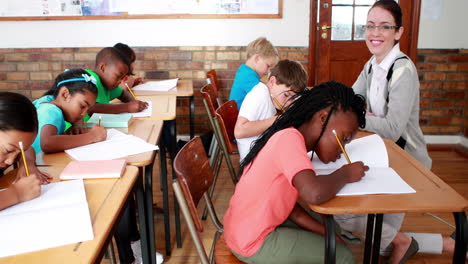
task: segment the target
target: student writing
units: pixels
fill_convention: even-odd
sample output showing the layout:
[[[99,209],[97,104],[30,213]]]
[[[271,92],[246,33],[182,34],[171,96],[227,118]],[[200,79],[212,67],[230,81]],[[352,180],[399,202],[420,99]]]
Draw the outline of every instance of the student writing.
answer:
[[[246,63],[241,65],[236,73],[229,97],[229,100],[235,100],[239,109],[241,108],[244,98],[252,89],[256,85],[260,82],[260,78],[268,74],[271,68],[277,63],[278,57],[278,52],[266,38],[261,37],[249,43],[246,49],[247,55]]]
[[[246,96],[239,111],[239,115],[234,129],[234,133],[236,140],[241,160],[246,156],[250,149],[252,142],[271,125],[282,111],[287,108],[291,101],[292,97],[306,88],[307,80],[307,74],[301,64],[297,62],[288,60],[280,60],[272,69],[267,84],[259,82]]]
[[[352,89],[336,82],[328,82],[303,92],[275,122],[255,142],[251,150],[242,161],[239,172],[240,180],[237,184],[224,219],[224,232],[226,243],[239,259],[248,263],[322,263],[324,258],[324,226],[311,215],[311,211],[307,211],[297,204],[299,197],[309,203],[318,204],[333,198],[346,183],[359,181],[368,168],[360,161],[342,167],[329,175],[316,175],[307,152],[312,151],[324,162],[334,161],[341,154],[341,150],[331,130],[335,129],[343,144],[349,143],[359,128],[365,125],[365,106],[363,97],[354,94]],[[337,263],[353,263],[354,259],[350,251],[341,243],[336,244]]]
[[[26,176],[24,172],[24,164],[20,164],[17,176],[12,185],[7,189],[0,192],[0,210],[4,209],[21,202],[27,201],[39,196],[41,190],[40,183],[48,184],[52,178],[48,175],[40,172],[35,165],[35,153],[30,147],[36,136],[38,126],[36,109],[29,100],[29,99],[22,95],[8,92],[0,92],[0,169],[4,169],[18,161],[20,150],[19,142],[22,141],[26,154],[30,175]]]
[[[71,148],[101,141],[105,140],[107,134],[105,128],[97,125],[89,130],[84,130],[82,134],[74,135],[65,135],[65,121],[71,123],[75,123],[83,119],[90,107],[95,103],[97,91],[95,84],[96,80],[84,70],[80,69],[72,69],[64,72],[58,75],[52,88],[47,92],[45,96],[52,94],[53,100],[48,102],[43,97],[33,102],[37,110],[39,123],[38,135],[32,146],[37,153],[41,151],[46,153],[59,152]]]

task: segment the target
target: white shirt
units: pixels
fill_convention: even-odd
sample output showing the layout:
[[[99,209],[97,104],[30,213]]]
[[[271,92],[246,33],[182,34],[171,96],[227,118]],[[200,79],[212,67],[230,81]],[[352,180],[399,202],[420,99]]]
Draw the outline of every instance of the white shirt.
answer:
[[[380,64],[378,64],[375,57],[371,60],[373,74],[371,82],[369,94],[370,108],[373,114],[379,117],[384,117],[387,112],[387,104],[386,100],[387,98],[388,92],[386,88],[387,84],[387,80],[386,77],[390,68],[390,67],[397,57],[400,52],[399,44],[396,44]]]
[[[273,117],[276,113],[276,109],[272,102],[269,89],[265,84],[260,82],[247,94],[243,102],[239,111],[239,115],[245,118],[250,121],[255,121],[264,120]],[[250,150],[252,142],[256,140],[259,135],[253,137],[237,139],[236,140],[241,161],[247,154]]]

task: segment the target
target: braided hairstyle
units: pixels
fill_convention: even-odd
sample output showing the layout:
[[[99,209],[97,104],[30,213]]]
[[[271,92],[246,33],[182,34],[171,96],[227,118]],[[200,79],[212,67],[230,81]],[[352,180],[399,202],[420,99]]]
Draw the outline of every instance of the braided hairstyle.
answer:
[[[311,89],[306,90],[298,94],[294,101],[282,115],[254,142],[250,151],[240,164],[240,169],[238,174],[239,178],[243,172],[245,167],[251,163],[267,142],[276,132],[289,127],[299,128],[303,124],[310,120],[314,114],[326,108],[330,107],[329,113],[323,127],[317,140],[314,144],[312,151],[315,152],[317,144],[321,138],[327,126],[329,120],[334,111],[340,110],[344,112],[351,111],[356,114],[360,129],[365,127],[365,99],[360,95],[355,94],[353,89],[341,83],[332,81],[321,84]]]

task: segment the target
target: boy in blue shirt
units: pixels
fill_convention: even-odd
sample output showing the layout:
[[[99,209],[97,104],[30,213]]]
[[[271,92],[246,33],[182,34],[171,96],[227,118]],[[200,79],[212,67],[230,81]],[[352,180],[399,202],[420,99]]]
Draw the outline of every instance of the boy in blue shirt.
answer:
[[[275,66],[278,60],[278,52],[266,38],[261,37],[249,43],[246,50],[247,54],[247,59],[246,63],[241,65],[236,73],[230,95],[228,100],[235,100],[239,110],[245,97],[253,88],[253,87],[259,83],[261,78],[269,73],[270,69]]]

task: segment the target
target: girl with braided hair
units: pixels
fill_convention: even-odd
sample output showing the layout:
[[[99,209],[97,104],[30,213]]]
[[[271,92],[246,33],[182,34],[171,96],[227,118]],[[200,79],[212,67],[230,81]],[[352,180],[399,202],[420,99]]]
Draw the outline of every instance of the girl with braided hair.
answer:
[[[319,85],[309,90],[302,92],[286,111],[255,142],[250,152],[242,161],[239,172],[240,178],[224,219],[224,231],[226,243],[239,259],[248,263],[323,263],[324,241],[325,227],[296,203],[299,197],[309,203],[318,204],[333,198],[346,183],[359,181],[368,169],[362,162],[356,162],[342,167],[329,175],[316,175],[307,152],[312,151],[324,162],[334,161],[340,156],[341,150],[331,130],[336,130],[338,136],[344,144],[349,143],[359,128],[365,127],[365,103],[363,97],[354,93],[352,89],[340,83],[332,81]],[[338,243],[336,254],[338,263],[353,263],[354,259],[350,251],[342,244]]]

